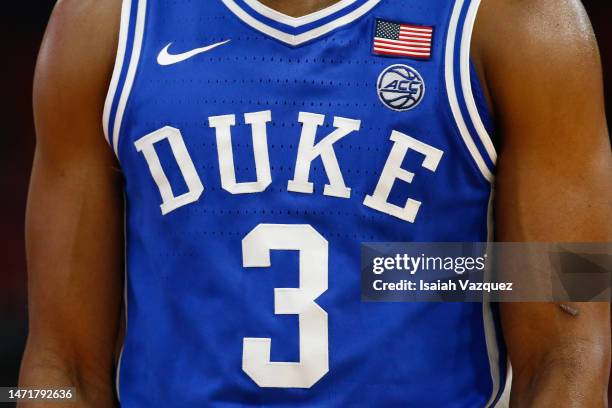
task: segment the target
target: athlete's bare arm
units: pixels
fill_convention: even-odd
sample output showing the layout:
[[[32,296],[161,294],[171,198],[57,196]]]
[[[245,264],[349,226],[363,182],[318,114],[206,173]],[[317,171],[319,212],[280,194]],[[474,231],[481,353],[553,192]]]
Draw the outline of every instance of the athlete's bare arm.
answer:
[[[527,1],[485,0],[479,14],[474,40],[474,54],[488,87],[496,117],[500,145],[495,204],[497,241],[587,242],[594,241],[612,241],[612,159],[604,110],[601,72],[597,45],[587,17],[578,0],[539,0]],[[514,407],[604,407],[610,363],[610,331],[609,304],[570,304],[580,312],[574,318],[555,304],[502,304],[502,324],[514,372],[511,400]]]
[[[115,405],[112,376],[122,290],[122,195],[120,174],[111,151],[105,141],[102,129],[102,110],[115,55],[120,9],[120,0],[60,0],[54,10],[40,53],[35,79],[34,102],[37,136],[37,144],[27,211],[27,249],[29,276],[29,335],[20,378],[20,386],[76,386],[80,407],[106,407]]]

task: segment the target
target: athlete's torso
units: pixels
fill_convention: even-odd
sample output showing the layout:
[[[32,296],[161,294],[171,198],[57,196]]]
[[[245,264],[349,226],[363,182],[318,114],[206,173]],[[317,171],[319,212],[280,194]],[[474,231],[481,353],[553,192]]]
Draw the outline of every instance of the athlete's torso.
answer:
[[[105,114],[108,137],[119,158],[126,182],[127,332],[119,370],[119,388],[123,407],[263,406],[354,407],[479,407],[495,402],[504,382],[505,356],[498,348],[493,311],[481,304],[362,303],[360,288],[360,243],[376,241],[486,241],[493,154],[483,133],[485,123],[467,85],[479,92],[461,44],[468,42],[476,0],[344,0],[327,9],[300,19],[287,18],[253,0],[161,1],[125,0],[122,42]],[[404,30],[425,45],[413,49],[393,30]],[[385,54],[373,40],[383,35],[390,45]]]

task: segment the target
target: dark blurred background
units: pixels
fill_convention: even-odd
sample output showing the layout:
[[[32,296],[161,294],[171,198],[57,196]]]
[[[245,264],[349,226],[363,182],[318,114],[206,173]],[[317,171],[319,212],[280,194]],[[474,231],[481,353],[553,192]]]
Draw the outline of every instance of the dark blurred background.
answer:
[[[31,104],[32,81],[36,57],[48,17],[55,1],[48,0],[13,1],[2,10],[0,29],[2,34],[5,59],[3,66],[4,88],[2,106],[4,113],[3,134],[0,138],[0,189],[6,196],[0,203],[2,233],[0,240],[1,253],[4,264],[0,282],[0,386],[16,386],[17,375],[27,329],[26,304],[26,273],[24,247],[24,216],[30,169],[35,141]],[[600,46],[606,82],[606,96],[608,104],[608,122],[612,124],[612,0],[583,0],[592,21]]]
[[[37,53],[48,17],[55,2],[43,0],[13,2],[2,10],[0,18],[0,34],[6,50],[2,71],[4,94],[1,104],[3,115],[4,130],[0,140],[0,189],[5,192],[5,198],[0,205],[1,217],[0,253],[4,263],[0,275],[0,386],[16,386],[18,368],[26,334],[27,325],[26,314],[26,279],[24,245],[24,218],[27,190],[34,145],[34,131],[31,104],[32,77]]]

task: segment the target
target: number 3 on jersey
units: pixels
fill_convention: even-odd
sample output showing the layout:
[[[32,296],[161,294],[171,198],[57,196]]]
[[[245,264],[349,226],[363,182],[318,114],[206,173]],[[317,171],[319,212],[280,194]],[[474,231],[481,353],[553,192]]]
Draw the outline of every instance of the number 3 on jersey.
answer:
[[[329,371],[328,333],[328,314],[314,301],[328,289],[328,242],[313,228],[309,225],[275,224],[260,224],[242,240],[243,267],[271,267],[270,250],[299,250],[299,288],[275,288],[275,314],[294,314],[299,316],[299,362],[271,362],[270,357],[272,340],[268,338],[244,338],[242,367],[252,380],[261,387],[292,388],[310,388]]]

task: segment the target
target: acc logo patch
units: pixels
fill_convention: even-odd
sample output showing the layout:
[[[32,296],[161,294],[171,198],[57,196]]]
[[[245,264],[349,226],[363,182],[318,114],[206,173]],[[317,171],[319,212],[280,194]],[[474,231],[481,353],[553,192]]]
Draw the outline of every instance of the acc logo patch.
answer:
[[[425,92],[425,83],[420,74],[413,68],[409,66],[401,64],[398,64],[387,67],[379,76],[377,82],[377,90],[379,98],[384,105],[393,110],[398,111],[407,111],[413,109],[420,103],[424,96]]]

